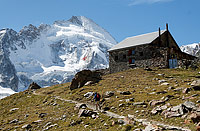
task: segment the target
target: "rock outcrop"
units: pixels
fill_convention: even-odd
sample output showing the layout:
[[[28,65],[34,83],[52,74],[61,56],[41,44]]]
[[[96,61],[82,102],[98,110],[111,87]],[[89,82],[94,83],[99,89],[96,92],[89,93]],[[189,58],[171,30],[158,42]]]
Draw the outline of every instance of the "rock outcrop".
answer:
[[[93,119],[97,117],[97,113],[93,111],[84,109],[80,109],[78,115],[80,117],[84,116],[85,117],[92,117]]]
[[[100,81],[101,79],[101,73],[97,71],[83,70],[79,72],[78,72],[72,80],[70,87],[70,90],[72,90],[83,87],[88,81],[93,81],[91,82],[96,83]]]
[[[29,88],[27,89],[40,89],[41,88],[37,83],[33,82],[29,85]]]

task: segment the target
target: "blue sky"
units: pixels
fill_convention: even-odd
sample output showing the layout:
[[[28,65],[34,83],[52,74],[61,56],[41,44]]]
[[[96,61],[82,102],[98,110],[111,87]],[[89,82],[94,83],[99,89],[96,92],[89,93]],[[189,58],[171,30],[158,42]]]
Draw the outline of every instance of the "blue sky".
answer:
[[[131,36],[157,31],[160,26],[162,30],[165,29],[165,24],[169,22],[169,29],[172,34],[179,45],[183,45],[190,44],[196,42],[200,42],[200,10],[199,8],[200,4],[200,0],[0,0],[0,29],[5,28],[11,28],[18,31],[25,25],[32,24],[37,26],[41,23],[51,24],[57,20],[67,20],[71,18],[71,16],[85,16],[91,19],[104,28],[119,42],[125,38]]]

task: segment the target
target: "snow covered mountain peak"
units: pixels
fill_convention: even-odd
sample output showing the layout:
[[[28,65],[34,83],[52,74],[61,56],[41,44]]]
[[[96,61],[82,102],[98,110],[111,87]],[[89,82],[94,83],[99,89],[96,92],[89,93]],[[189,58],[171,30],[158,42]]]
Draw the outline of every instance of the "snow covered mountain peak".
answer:
[[[96,37],[100,39],[104,39],[104,40],[112,43],[116,43],[115,39],[105,30],[101,27],[95,23],[95,22],[88,18],[83,16],[72,16],[69,20],[65,21],[66,20],[60,21],[55,21],[53,25],[55,27],[60,28],[60,29],[65,31],[68,30],[77,31],[75,32],[74,33],[79,33],[81,36],[84,32],[84,34],[89,36],[90,34],[92,38],[93,37]],[[73,32],[71,32],[72,33],[73,35]]]
[[[48,86],[52,85],[66,82],[70,81],[73,77],[75,73],[83,69],[100,69],[108,67],[108,55],[107,50],[117,43],[114,38],[106,31],[101,27],[91,20],[85,17],[81,16],[73,16],[70,20],[56,21],[52,25],[42,24],[38,27],[31,25],[26,26],[21,30],[18,33],[10,29],[6,29],[0,30],[0,51],[1,52],[3,51],[2,55],[4,59],[0,60],[0,66],[4,67],[6,66],[10,68],[6,69],[2,72],[0,72],[0,86],[6,88],[11,88],[16,91],[21,91],[27,89],[28,85],[32,82],[37,82],[41,86]],[[7,77],[9,70],[11,71],[9,77]],[[5,65],[5,61],[9,61],[6,63]]]
[[[179,48],[182,50],[182,51],[191,55],[199,57],[200,55],[200,43],[192,43],[194,44],[184,45]]]
[[[82,22],[80,19],[80,16],[79,18],[76,16],[72,16],[72,18],[68,20],[70,22],[74,24],[76,24],[82,26],[83,23]]]

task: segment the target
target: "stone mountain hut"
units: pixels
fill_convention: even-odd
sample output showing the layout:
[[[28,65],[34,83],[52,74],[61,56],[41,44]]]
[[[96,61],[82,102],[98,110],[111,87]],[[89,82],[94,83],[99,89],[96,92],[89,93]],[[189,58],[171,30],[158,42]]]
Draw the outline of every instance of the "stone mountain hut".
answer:
[[[174,68],[183,65],[183,60],[192,60],[197,58],[193,56],[185,53],[181,51],[175,40],[172,36],[168,29],[168,24],[166,24],[166,30],[160,30],[160,28],[159,27],[159,31],[145,34],[126,38],[126,39],[114,46],[109,50],[108,49],[109,55],[109,67],[110,73],[118,72],[121,71],[136,67],[151,67],[170,68]]]

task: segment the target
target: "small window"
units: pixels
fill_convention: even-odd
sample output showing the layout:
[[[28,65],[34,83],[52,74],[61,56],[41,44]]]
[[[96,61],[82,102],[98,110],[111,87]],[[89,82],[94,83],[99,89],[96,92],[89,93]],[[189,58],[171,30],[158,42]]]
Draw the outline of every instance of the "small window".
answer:
[[[132,55],[136,54],[135,53],[134,49],[133,51],[132,49]]]
[[[126,59],[126,55],[124,53],[123,58],[124,59]]]
[[[130,57],[129,62],[129,64],[135,64],[135,59],[131,59]]]
[[[135,59],[132,59],[132,64],[136,63],[135,62]]]
[[[119,60],[118,59],[118,56],[115,56],[115,61]]]
[[[130,56],[132,52],[131,51],[130,49],[128,52],[128,56]]]
[[[139,52],[140,56],[143,56],[143,52]]]

